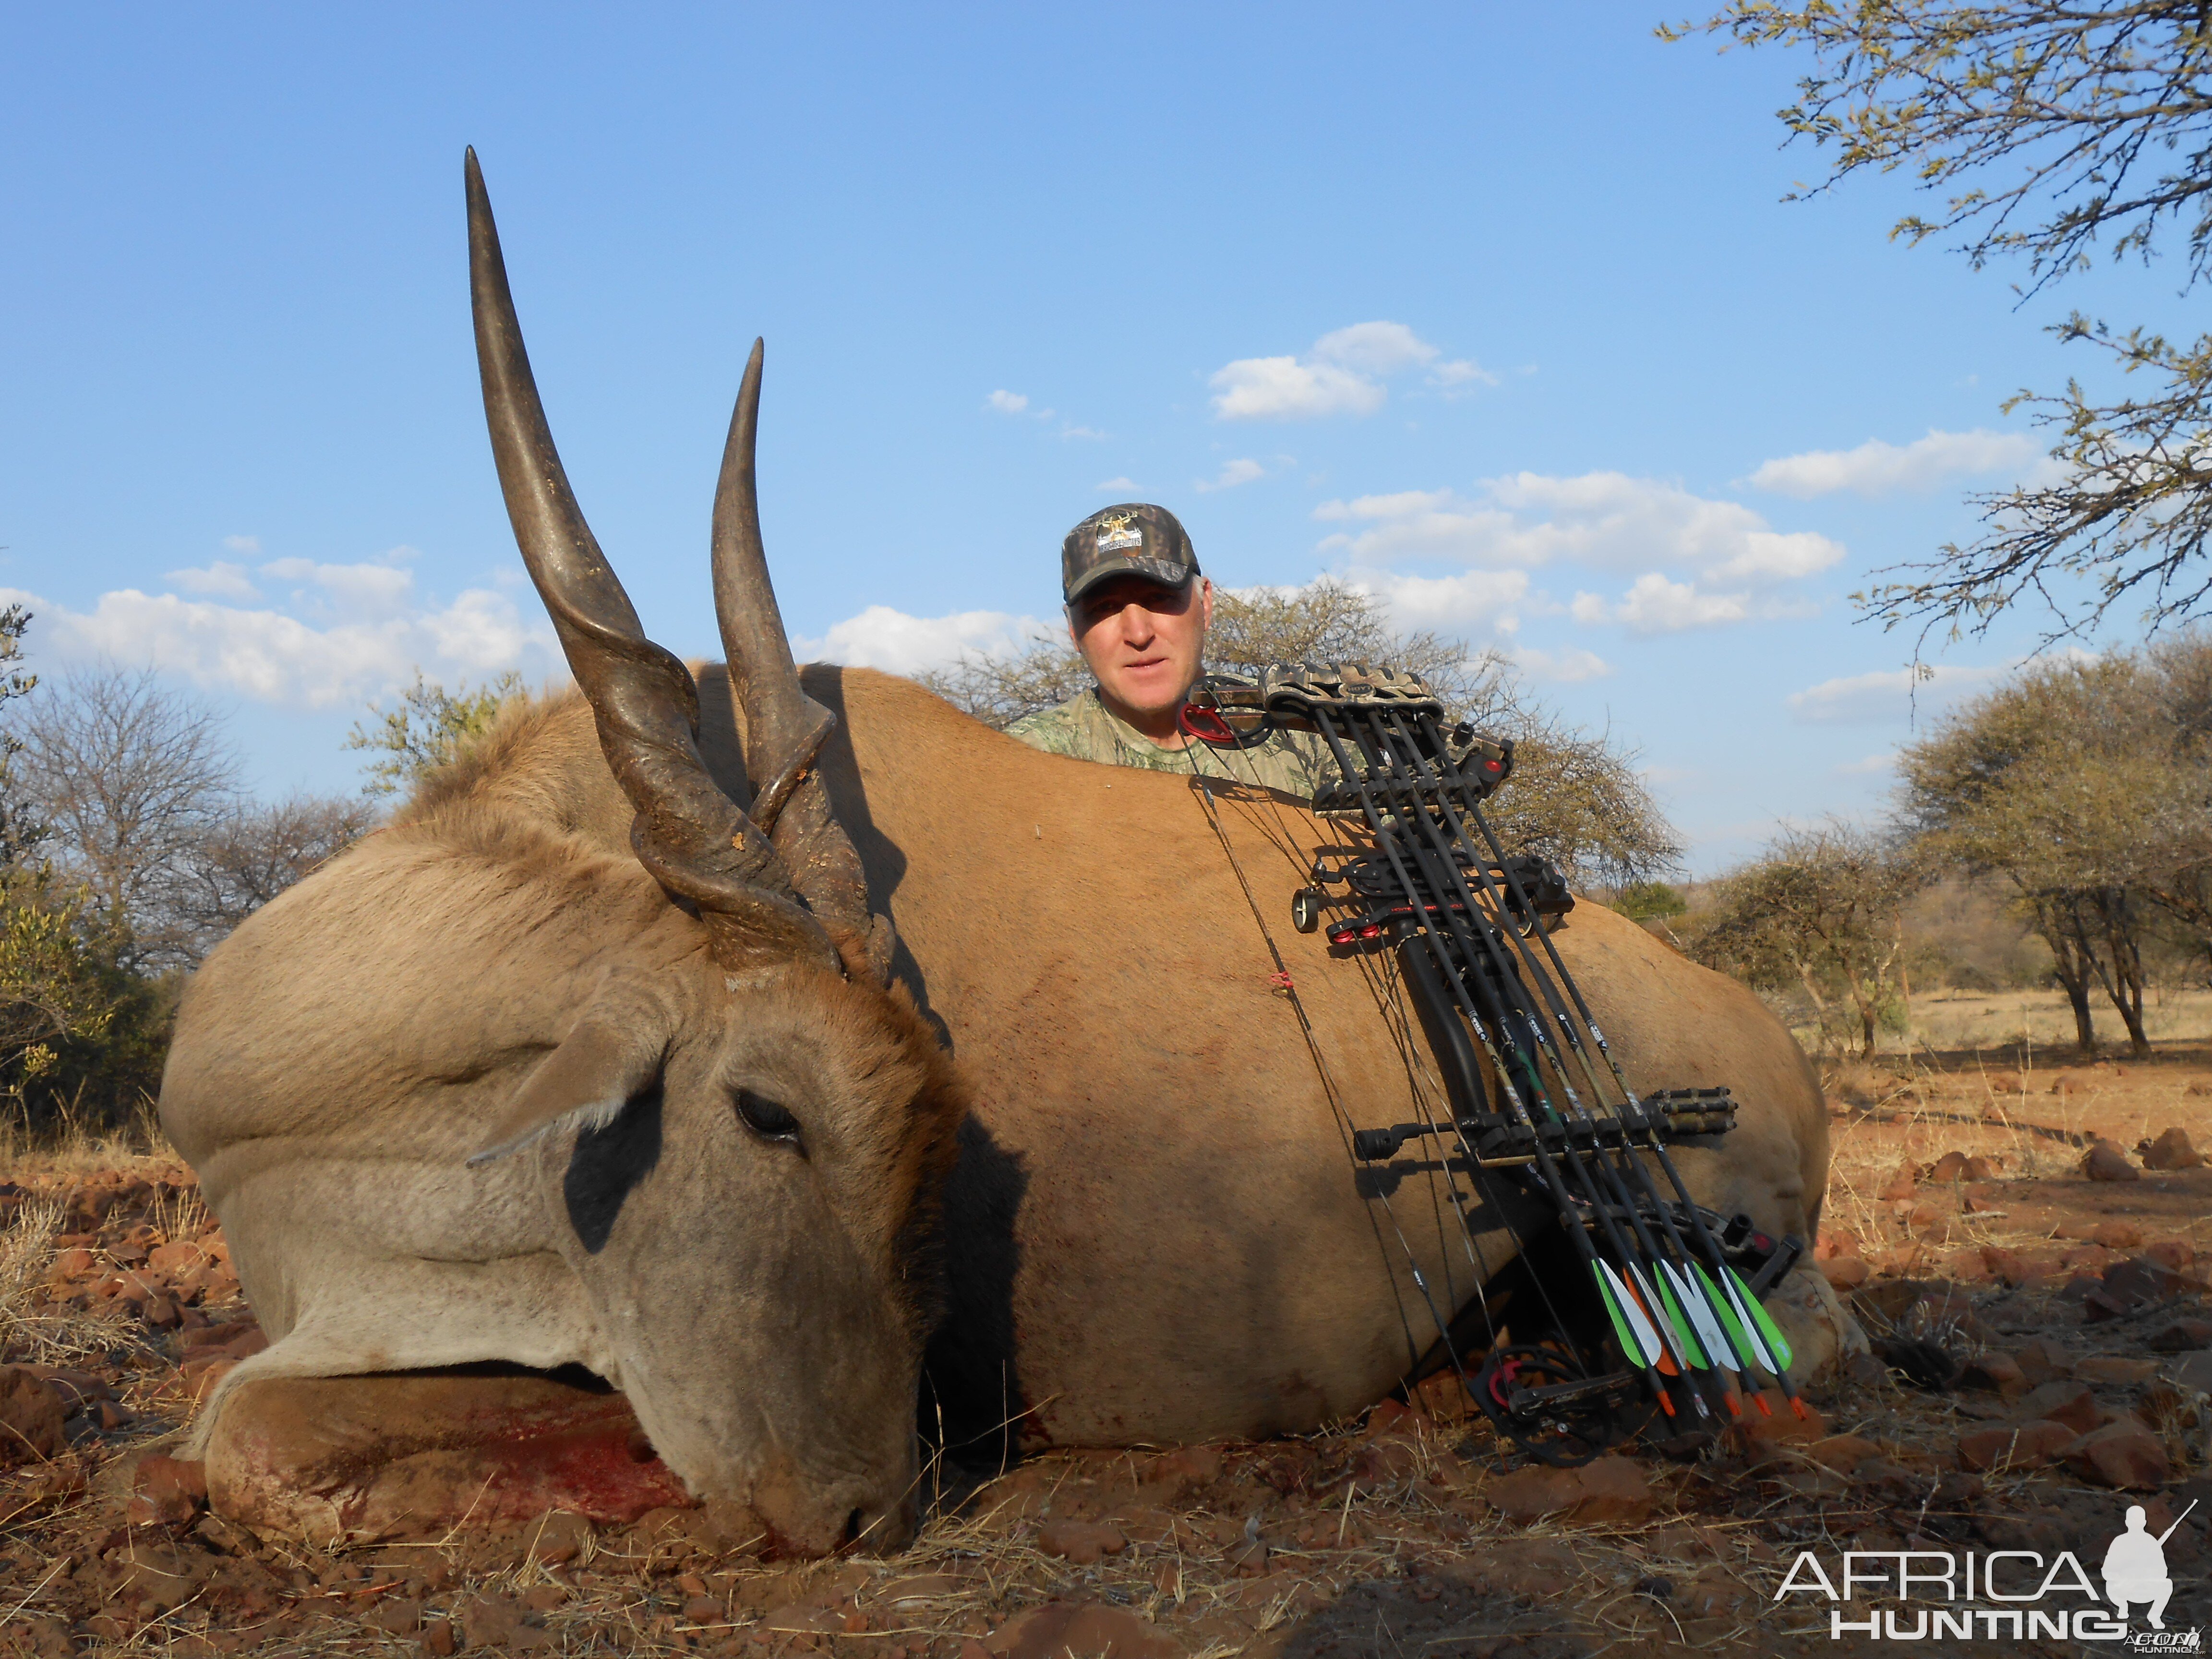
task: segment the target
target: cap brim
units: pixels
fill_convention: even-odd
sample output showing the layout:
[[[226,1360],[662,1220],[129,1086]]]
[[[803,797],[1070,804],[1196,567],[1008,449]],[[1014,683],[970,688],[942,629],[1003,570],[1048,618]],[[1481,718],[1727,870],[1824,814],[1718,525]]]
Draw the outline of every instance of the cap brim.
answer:
[[[1192,567],[1162,560],[1141,558],[1118,558],[1101,563],[1086,571],[1064,595],[1064,603],[1073,605],[1086,592],[1116,577],[1134,575],[1168,589],[1180,589],[1188,586],[1198,572]]]

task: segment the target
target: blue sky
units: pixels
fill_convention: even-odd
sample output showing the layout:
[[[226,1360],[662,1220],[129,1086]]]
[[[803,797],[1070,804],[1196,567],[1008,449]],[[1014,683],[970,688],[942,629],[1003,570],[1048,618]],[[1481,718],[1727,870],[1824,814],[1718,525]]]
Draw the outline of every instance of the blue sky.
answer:
[[[2016,308],[2011,273],[1886,240],[1911,192],[1893,179],[1787,205],[1817,156],[1778,145],[1793,62],[1652,39],[1662,10],[1517,7],[705,8],[11,8],[1,83],[0,584],[33,605],[35,665],[146,660],[231,713],[258,788],[353,788],[347,726],[419,665],[447,683],[556,665],[506,526],[483,431],[467,315],[460,155],[481,154],[540,383],[579,496],[655,636],[687,655],[714,652],[704,550],[714,467],[745,349],[766,335],[763,507],[779,594],[801,651],[908,671],[1056,617],[1058,540],[1086,512],[1126,496],[1170,505],[1220,583],[1365,582],[1401,620],[1512,652],[1534,691],[1639,747],[1701,873],[1749,853],[1782,820],[1878,810],[1907,723],[1907,640],[1858,623],[1847,596],[1875,570],[1972,531],[1961,494],[2027,475],[2042,448],[2002,398],[2091,368],[2040,331],[2074,305],[2159,319],[2177,312],[2170,273],[2096,273]],[[1984,684],[2035,643],[2027,619],[1942,652],[1920,708]]]

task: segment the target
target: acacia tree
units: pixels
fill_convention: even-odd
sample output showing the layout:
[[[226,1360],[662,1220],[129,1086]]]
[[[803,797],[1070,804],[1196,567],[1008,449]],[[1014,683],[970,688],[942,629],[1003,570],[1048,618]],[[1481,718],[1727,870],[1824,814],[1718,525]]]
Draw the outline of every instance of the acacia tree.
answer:
[[[1428,630],[1397,633],[1373,595],[1326,577],[1301,588],[1216,589],[1214,618],[1207,637],[1208,665],[1215,672],[1253,676],[1276,662],[1367,660],[1420,672],[1435,687],[1451,716],[1517,743],[1515,775],[1489,808],[1493,823],[1510,847],[1544,854],[1577,881],[1620,884],[1669,872],[1680,863],[1680,841],[1637,769],[1638,753],[1606,735],[1582,732],[1524,694],[1505,658]],[[995,729],[1076,695],[1093,684],[1087,664],[1068,638],[1039,633],[1023,651],[1000,658],[970,651],[951,668],[918,675],[921,683]]]
[[[2142,1016],[2145,934],[2157,914],[2212,941],[2212,917],[2202,902],[2212,881],[2212,724],[2203,688],[2212,680],[2212,641],[2191,634],[2152,652],[2036,665],[1945,719],[1899,757],[1907,819],[1929,856],[2003,878],[2056,957],[2054,972],[2069,995],[2082,1051],[2094,1050],[2092,994],[2100,989],[2123,1019],[2136,1054],[2149,1052]]]
[[[179,865],[164,902],[169,921],[183,950],[195,961],[256,911],[372,830],[379,810],[363,800],[296,793],[276,803],[238,800],[209,827]]]
[[[1881,1016],[1895,992],[1902,966],[1901,909],[1905,902],[1925,881],[1925,874],[1895,836],[1832,820],[1817,828],[1786,831],[1751,862],[1722,877],[1715,885],[1711,909],[1689,945],[1697,959],[1763,988],[1801,988],[1810,999],[1823,1032],[1830,1030],[1832,1009],[1847,1002],[1857,1025],[1864,1058],[1873,1058]]]
[[[488,684],[447,691],[441,683],[427,681],[418,666],[411,684],[391,708],[372,702],[368,709],[378,723],[371,726],[357,721],[342,746],[377,757],[364,766],[364,793],[390,795],[410,787],[421,776],[453,759],[464,746],[489,729],[501,709],[526,691],[520,675],[510,670]]]
[[[236,793],[237,765],[215,711],[163,688],[153,670],[131,671],[104,665],[69,672],[33,703],[15,732],[22,786],[52,838],[41,850],[65,884],[83,888],[116,964],[131,972],[155,971],[189,962],[191,948],[172,925],[167,896],[195,849],[228,810]]]
[[[2170,237],[2180,241],[2183,288],[2194,288],[2212,264],[2212,16],[2200,0],[1815,0],[1800,4],[1731,0],[1703,21],[1661,29],[1663,36],[1704,31],[1743,45],[1808,47],[1816,64],[1780,118],[1790,133],[1826,150],[1831,166],[1816,194],[1861,172],[1907,169],[1942,205],[1902,219],[1892,233],[1911,242],[1950,234],[1976,266],[2003,255],[2026,261],[2030,293],[2088,264],[2096,249],[2148,262]],[[2055,433],[2058,478],[1972,498],[1983,511],[1984,533],[1858,596],[1883,621],[1979,631],[2023,599],[2041,600],[2054,618],[2052,638],[2089,632],[2121,601],[2140,604],[2151,625],[2202,612],[2212,598],[2212,572],[2204,557],[2212,525],[2212,334],[2184,343],[2075,313],[2052,331],[2151,383],[2142,395],[2100,402],[2074,380],[2057,395],[2018,394],[2005,409],[2024,406]]]

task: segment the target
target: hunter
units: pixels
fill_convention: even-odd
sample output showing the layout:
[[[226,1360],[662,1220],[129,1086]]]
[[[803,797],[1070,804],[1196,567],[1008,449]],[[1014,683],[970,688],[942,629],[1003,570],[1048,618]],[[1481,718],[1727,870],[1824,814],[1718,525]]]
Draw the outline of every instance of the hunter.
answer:
[[[1212,586],[1201,573],[1188,536],[1174,515],[1157,505],[1130,503],[1104,508],[1077,524],[1062,543],[1063,594],[1070,634],[1094,677],[1094,685],[1057,706],[1032,714],[1009,726],[1007,733],[1036,748],[1079,759],[1150,769],[1224,776],[1308,799],[1335,771],[1321,738],[1311,733],[1277,730],[1249,746],[1218,745],[1189,736],[1177,720],[1190,687],[1201,675],[1212,605]]]

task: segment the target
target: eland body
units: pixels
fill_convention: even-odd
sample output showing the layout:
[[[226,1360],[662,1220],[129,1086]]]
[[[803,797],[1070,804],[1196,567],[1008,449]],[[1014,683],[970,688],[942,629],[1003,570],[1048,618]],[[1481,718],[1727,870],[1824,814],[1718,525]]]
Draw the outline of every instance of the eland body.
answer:
[[[898,1538],[909,1522],[917,1398],[963,1436],[1010,1419],[1024,1443],[1161,1443],[1308,1430],[1379,1399],[1514,1253],[1510,1199],[1478,1210],[1471,1250],[1413,1165],[1357,1175],[1348,1128],[1404,1121],[1441,1101],[1385,957],[1343,959],[1288,926],[1289,900],[1329,828],[1285,799],[1034,752],[906,682],[861,670],[793,669],[759,538],[751,461],[761,358],[749,365],[716,500],[712,570],[728,667],[690,672],[647,640],[570,495],[532,386],[487,202],[470,158],[472,270],[487,409],[510,515],[580,688],[512,710],[474,751],[428,781],[391,824],[253,916],[207,959],[182,1006],[161,1103],[165,1128],[198,1171],[272,1346],[227,1378],[205,1421],[242,1381],[404,1370],[486,1360],[588,1367],[626,1391],[655,1447],[696,1495],[745,1503],[793,1549]],[[1699,1200],[1772,1232],[1813,1236],[1828,1158],[1820,1091],[1797,1044],[1754,997],[1594,904],[1580,907],[1556,940],[1639,1089],[1729,1084],[1742,1113],[1726,1140],[1675,1153]],[[1274,981],[1269,941],[1282,952],[1313,1036]]]

